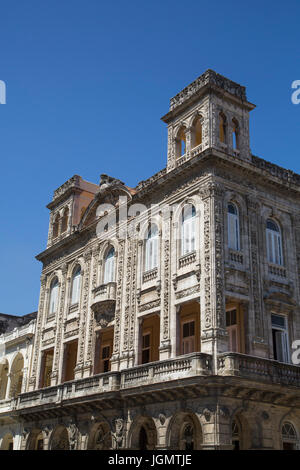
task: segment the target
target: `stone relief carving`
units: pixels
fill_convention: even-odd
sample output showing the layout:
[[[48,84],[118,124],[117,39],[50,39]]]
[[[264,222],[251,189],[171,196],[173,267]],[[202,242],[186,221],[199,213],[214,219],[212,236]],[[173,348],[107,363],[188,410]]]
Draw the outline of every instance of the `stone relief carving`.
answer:
[[[120,449],[124,446],[124,442],[125,424],[123,419],[121,418],[117,418],[115,421],[115,430],[112,434],[113,441],[114,445],[114,448],[119,449]]]

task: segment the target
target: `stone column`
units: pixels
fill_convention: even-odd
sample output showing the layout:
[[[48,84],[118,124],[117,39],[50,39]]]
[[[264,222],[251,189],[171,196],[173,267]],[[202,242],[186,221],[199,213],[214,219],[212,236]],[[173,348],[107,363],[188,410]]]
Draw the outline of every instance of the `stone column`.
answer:
[[[120,351],[121,335],[121,309],[123,304],[122,299],[123,291],[124,269],[124,256],[125,240],[119,240],[118,247],[118,265],[116,283],[117,281],[116,292],[115,320],[114,333],[113,353],[111,359],[111,371],[119,370]]]
[[[169,171],[175,168],[176,163],[175,158],[176,160],[175,153],[175,141],[173,133],[173,128],[174,127],[170,126],[168,128],[168,157],[167,170]]]
[[[77,356],[77,363],[75,369],[75,378],[78,379],[84,376],[90,375],[90,371],[91,365],[84,362],[85,358],[85,342],[87,325],[87,321],[89,314],[89,305],[90,287],[91,267],[92,251],[88,247],[84,254],[84,259],[85,265],[84,269],[83,286],[83,290],[82,307],[80,312],[79,329],[78,349]]]
[[[232,450],[232,433],[231,428],[230,413],[227,407],[219,404],[212,404],[214,405],[209,405],[202,410],[201,417],[200,419],[202,424],[203,439],[202,450]]]
[[[39,378],[39,372],[38,368],[40,365],[41,360],[40,353],[40,347],[42,332],[42,327],[45,307],[46,287],[46,276],[42,274],[41,279],[40,297],[39,302],[38,313],[36,323],[35,335],[33,348],[32,353],[32,366],[31,375],[29,379],[29,383],[28,390],[32,391],[40,385],[38,384]]]
[[[124,308],[124,312],[120,319],[120,325],[122,333],[120,336],[121,349],[120,358],[120,369],[124,369],[128,367],[129,345],[129,324],[130,320],[131,298],[131,289],[132,267],[132,250],[133,252],[132,242],[128,236],[125,241],[125,245],[124,266],[125,289]]]
[[[186,150],[185,155],[186,153],[186,158],[189,159],[190,157],[191,150],[192,144],[192,128],[190,127],[186,129],[186,134],[185,132],[186,138]]]
[[[162,303],[160,317],[160,360],[167,359],[170,357],[171,351],[170,324],[170,308],[172,303],[170,298],[171,292],[171,244],[172,222],[172,214],[170,207],[166,207],[162,215],[163,219],[162,240],[162,254],[161,258],[162,266],[161,270],[162,282],[162,291],[161,295]]]
[[[135,346],[135,339],[137,320],[136,322],[137,316],[137,300],[136,296],[137,288],[137,273],[138,255],[137,257],[138,251],[138,242],[135,237],[132,240],[133,251],[132,254],[132,269],[131,294],[130,317],[129,345],[128,367],[133,367],[135,364],[135,353],[136,355]]]
[[[12,379],[13,375],[12,373],[8,373],[7,375],[7,379],[6,394],[5,398],[7,401],[10,397],[10,392]]]
[[[259,205],[254,198],[247,197],[248,215],[248,221],[249,227],[248,231],[249,235],[250,251],[250,257],[251,279],[250,284],[251,292],[249,306],[249,328],[250,326],[250,319],[251,317],[253,344],[252,342],[250,353],[260,355],[258,356],[266,357],[267,341],[265,337],[263,314],[261,276],[261,262],[259,252],[259,238],[258,227],[260,227],[257,213],[259,208]]]
[[[204,271],[201,283],[201,315],[201,351],[207,353],[215,355],[214,360],[215,369],[217,369],[217,354],[226,351],[228,343],[228,337],[225,324],[224,267],[224,251],[223,228],[223,197],[224,191],[222,186],[218,183],[214,181],[209,181],[200,192],[204,205]]]
[[[51,375],[51,386],[56,386],[59,380],[61,353],[62,343],[64,316],[65,305],[66,283],[67,265],[68,264],[64,263],[61,268],[61,275],[62,279],[60,285],[60,294],[59,309],[57,313],[56,324],[57,329],[56,330],[56,337],[55,342],[53,363],[53,367]]]
[[[93,297],[92,288],[96,288],[99,268],[99,252],[100,246],[98,245],[92,250],[92,258],[91,263],[88,268],[92,270],[90,275],[91,281],[91,289],[89,289],[89,294],[88,299],[91,294],[92,298],[90,303],[86,315],[86,326],[85,331],[86,335],[85,339],[84,370],[83,376],[88,376],[92,374],[93,369],[95,346],[95,329],[94,314],[90,308],[90,304],[93,303]]]

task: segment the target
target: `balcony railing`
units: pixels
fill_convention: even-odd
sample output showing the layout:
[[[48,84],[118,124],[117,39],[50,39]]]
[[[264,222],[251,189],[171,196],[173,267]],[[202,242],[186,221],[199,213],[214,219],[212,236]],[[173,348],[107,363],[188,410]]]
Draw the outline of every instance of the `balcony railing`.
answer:
[[[243,354],[227,352],[218,356],[218,375],[228,375],[271,383],[276,383],[286,385],[300,386],[300,367],[298,366],[285,363],[281,363],[277,361]]]
[[[13,341],[26,336],[33,336],[35,327],[34,322],[35,321],[32,321],[27,324],[19,327],[18,327],[7,333],[3,333],[0,337],[3,341],[7,343],[11,341]]]
[[[181,268],[193,263],[196,259],[196,252],[194,251],[189,253],[188,253],[184,255],[179,258],[179,268]]]
[[[153,269],[148,271],[147,271],[143,273],[143,283],[148,282],[156,278],[158,273],[158,269],[156,268]]]
[[[198,352],[187,355],[178,357],[173,359],[160,361],[137,366],[129,369],[98,374],[93,376],[64,383],[59,385],[24,393],[18,396],[17,408],[22,409],[59,403],[68,400],[98,395],[106,392],[119,391],[131,388],[174,380],[194,376],[206,376],[212,374],[212,364],[211,355]]]
[[[108,372],[81,379],[70,381],[59,385],[24,393],[15,400],[0,402],[0,413],[15,409],[20,410],[42,406],[55,406],[59,403],[87,400],[93,400],[107,392],[120,392],[149,385],[162,384],[172,381],[176,381],[199,376],[212,378],[216,376],[231,376],[255,382],[263,382],[271,386],[275,384],[300,387],[300,367],[254,356],[231,352],[221,353],[218,357],[218,370],[214,373],[212,355],[197,352],[175,358],[146,364],[119,371]]]
[[[116,283],[114,282],[108,282],[110,283],[103,284],[93,289],[93,292],[95,301],[117,300],[116,299]]]
[[[234,250],[230,249],[229,252],[230,260],[236,263],[243,264],[243,254],[239,251]]]
[[[280,277],[286,278],[286,268],[282,266],[274,264],[269,264],[268,268],[269,272],[269,274]]]

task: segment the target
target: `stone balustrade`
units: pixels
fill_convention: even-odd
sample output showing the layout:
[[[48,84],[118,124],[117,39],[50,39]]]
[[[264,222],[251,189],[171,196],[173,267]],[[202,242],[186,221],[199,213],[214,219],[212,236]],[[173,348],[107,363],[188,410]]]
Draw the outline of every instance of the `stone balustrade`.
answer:
[[[93,289],[94,299],[97,301],[116,300],[116,283],[114,282],[108,282],[110,283],[103,284]]]
[[[7,333],[2,333],[4,334],[0,335],[1,342],[9,343],[10,342],[23,337],[31,337],[34,335],[35,327],[34,321],[31,321],[31,322],[25,325],[18,327],[15,328],[11,331]]]
[[[235,263],[243,264],[243,254],[239,251],[234,250],[230,249],[229,252],[230,260],[234,262]]]
[[[269,264],[268,269],[269,270],[269,274],[280,277],[282,277],[286,278],[286,268],[282,266],[273,264]]]
[[[65,401],[93,397],[104,393],[132,389],[144,386],[174,381],[180,379],[201,376],[209,376],[213,379],[212,355],[197,352],[167,360],[154,362],[119,371],[108,372],[42,389],[24,393],[18,396],[17,400],[7,400],[0,402],[0,411],[8,411],[12,409],[23,409],[46,405],[61,403]],[[254,356],[231,352],[227,352],[218,355],[218,366],[217,375],[226,376],[233,376],[271,384],[276,384],[300,387],[300,367]]]
[[[295,365],[285,363],[281,363],[277,361],[238,353],[229,352],[218,355],[218,375],[222,375],[237,376],[243,378],[277,384],[291,385],[299,387],[300,385],[300,367]]]
[[[179,260],[179,268],[181,268],[193,263],[196,259],[196,252],[194,251],[195,252],[188,253],[185,255],[180,257]]]
[[[107,392],[119,391],[143,385],[148,385],[188,377],[202,375],[210,375],[212,372],[212,363],[210,355],[198,352],[168,360],[160,361],[137,366],[130,369],[99,374],[89,377],[64,383],[59,385],[24,393],[19,396],[17,402],[17,408],[22,409],[34,407],[42,405],[50,405],[72,399],[78,399],[85,397],[92,396]]]
[[[153,269],[148,271],[147,270],[144,274],[143,272],[143,283],[148,282],[156,278],[158,273],[158,269],[156,268]]]

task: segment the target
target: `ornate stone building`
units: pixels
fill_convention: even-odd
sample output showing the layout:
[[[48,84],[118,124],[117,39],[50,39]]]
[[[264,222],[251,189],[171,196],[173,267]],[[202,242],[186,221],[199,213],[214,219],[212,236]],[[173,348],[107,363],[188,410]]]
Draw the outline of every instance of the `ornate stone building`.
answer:
[[[170,100],[170,110],[162,119],[168,126],[168,154],[166,168],[131,189],[117,179],[102,175],[99,185],[90,183],[75,175],[55,191],[50,205],[50,220],[47,249],[36,257],[43,265],[40,296],[30,377],[27,389],[20,394],[15,405],[14,418],[23,425],[19,441],[22,449],[196,449],[293,449],[299,446],[300,420],[300,368],[292,362],[292,343],[300,337],[299,299],[300,241],[300,176],[251,154],[249,140],[249,112],[256,107],[247,100],[245,88],[210,69]]]
[[[14,417],[14,411],[17,405],[19,395],[27,390],[32,352],[35,323],[37,312],[22,316],[17,316],[0,314],[0,449],[8,450],[20,448],[23,425],[19,419]]]

